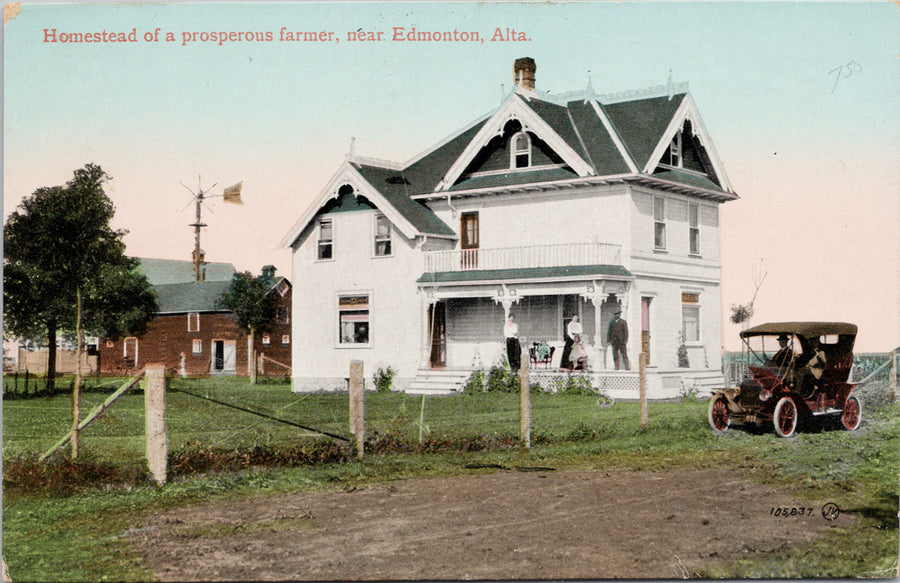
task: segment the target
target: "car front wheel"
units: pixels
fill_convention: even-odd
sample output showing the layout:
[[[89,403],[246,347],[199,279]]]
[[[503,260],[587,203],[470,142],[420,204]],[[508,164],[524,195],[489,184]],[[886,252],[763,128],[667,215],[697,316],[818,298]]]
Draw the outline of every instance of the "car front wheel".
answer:
[[[790,437],[794,435],[798,421],[798,413],[797,408],[793,400],[789,397],[782,397],[776,405],[773,417],[774,427],[777,434],[781,437]]]
[[[858,429],[861,421],[861,406],[860,402],[856,396],[851,395],[846,400],[841,417],[841,422],[847,430],[852,431]]]
[[[726,398],[721,395],[712,398],[710,404],[708,414],[708,421],[714,435],[719,436],[725,435],[729,431],[731,424],[731,418]]]

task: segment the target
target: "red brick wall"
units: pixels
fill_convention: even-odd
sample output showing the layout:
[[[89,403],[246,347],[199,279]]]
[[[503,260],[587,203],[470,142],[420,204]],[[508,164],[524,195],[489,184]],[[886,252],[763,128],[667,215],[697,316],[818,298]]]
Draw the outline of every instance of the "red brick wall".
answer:
[[[143,368],[148,363],[164,363],[169,374],[180,374],[180,356],[183,351],[185,358],[185,372],[189,375],[211,374],[214,340],[235,341],[235,375],[247,376],[247,337],[238,328],[232,314],[220,313],[201,313],[199,331],[188,331],[188,316],[184,314],[158,316],[151,324],[147,332],[137,340],[137,362],[133,364],[125,361],[124,346],[125,338],[112,342],[101,339],[99,346],[100,372],[122,374]],[[277,323],[269,334],[270,342],[267,346],[263,344],[262,334],[257,334],[255,344],[257,352],[287,366],[291,366],[291,325],[289,319],[287,323]],[[267,361],[264,365],[265,374],[272,376],[289,376],[290,370]],[[279,303],[290,317],[291,297],[289,292],[284,298],[279,298]],[[194,339],[201,341],[201,354],[193,354]],[[283,344],[283,336],[288,336],[289,344]]]

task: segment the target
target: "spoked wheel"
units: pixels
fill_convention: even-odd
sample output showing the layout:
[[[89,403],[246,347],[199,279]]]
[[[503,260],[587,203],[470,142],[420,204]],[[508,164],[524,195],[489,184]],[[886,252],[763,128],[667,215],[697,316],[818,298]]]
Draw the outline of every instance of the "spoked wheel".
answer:
[[[731,424],[731,418],[726,398],[721,395],[713,398],[710,404],[708,412],[708,421],[713,433],[718,436],[724,435],[729,431]]]
[[[777,403],[774,411],[773,420],[775,431],[781,437],[790,437],[794,435],[798,421],[798,413],[796,405],[790,397],[782,397]]]
[[[858,429],[861,421],[861,406],[860,402],[856,396],[851,395],[846,400],[841,418],[841,423],[847,430],[852,431]]]

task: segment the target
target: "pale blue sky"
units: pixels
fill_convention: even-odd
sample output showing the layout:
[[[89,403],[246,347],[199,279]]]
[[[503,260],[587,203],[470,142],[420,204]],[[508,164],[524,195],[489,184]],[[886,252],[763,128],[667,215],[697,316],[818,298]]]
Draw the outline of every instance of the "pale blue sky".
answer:
[[[513,59],[529,55],[537,61],[537,89],[561,92],[584,89],[590,74],[595,91],[607,93],[664,84],[671,69],[676,82],[687,82],[740,200],[724,206],[722,214],[723,298],[725,306],[750,300],[752,267],[762,261],[768,275],[757,302],[757,320],[834,319],[860,323],[860,348],[881,351],[900,345],[900,169],[900,8],[893,2],[715,3],[663,2],[479,3],[202,3],[28,4],[4,27],[4,215],[38,186],[62,183],[87,162],[100,163],[114,178],[110,191],[132,255],[188,259],[192,246],[190,195],[180,184],[223,187],[244,180],[246,205],[239,208],[212,202],[202,243],[210,259],[257,272],[267,262],[289,276],[289,254],[275,246],[342,161],[354,136],[358,155],[405,161],[500,104],[501,84],[510,90]],[[346,42],[347,30],[381,30],[389,40],[393,26],[431,30],[474,30],[489,38],[496,27],[523,30],[531,41],[467,43]],[[43,44],[44,28],[70,32],[138,30],[135,44]],[[182,32],[272,31],[274,42],[182,44]],[[281,29],[336,32],[339,43],[279,43]],[[145,43],[143,35],[158,28],[176,33],[177,42]],[[725,327],[729,347],[736,330]],[[820,268],[824,258],[838,268]]]

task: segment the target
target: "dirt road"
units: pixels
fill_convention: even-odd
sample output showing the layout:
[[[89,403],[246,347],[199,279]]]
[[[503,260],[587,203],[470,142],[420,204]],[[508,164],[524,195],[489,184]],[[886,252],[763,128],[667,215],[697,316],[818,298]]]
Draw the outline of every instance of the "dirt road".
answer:
[[[811,540],[830,528],[855,519],[845,514],[830,522],[820,512],[827,500],[805,505],[765,486],[743,480],[738,474],[711,470],[653,472],[481,472],[477,475],[397,481],[349,491],[300,493],[186,508],[155,515],[143,528],[129,535],[132,543],[161,581],[433,579],[679,578],[720,561],[727,561],[747,553],[760,553]],[[813,508],[812,516],[775,516],[772,508]]]

